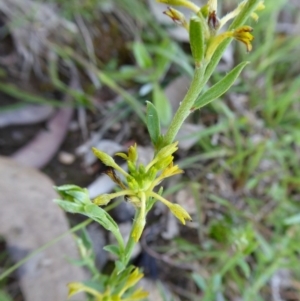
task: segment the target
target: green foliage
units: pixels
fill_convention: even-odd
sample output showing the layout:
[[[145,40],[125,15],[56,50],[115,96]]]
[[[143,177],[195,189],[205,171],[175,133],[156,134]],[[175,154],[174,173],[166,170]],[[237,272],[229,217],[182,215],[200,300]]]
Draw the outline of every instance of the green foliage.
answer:
[[[133,272],[133,267],[128,264],[134,244],[140,238],[146,223],[145,217],[156,201],[162,201],[177,218],[184,222],[190,218],[188,214],[163,198],[161,180],[180,172],[179,168],[172,165],[176,145],[172,144],[179,128],[192,111],[200,109],[200,121],[206,115],[213,115],[214,120],[202,130],[194,134],[198,139],[195,149],[198,153],[190,154],[177,163],[180,167],[196,169],[201,172],[196,183],[180,183],[168,190],[191,187],[196,202],[197,215],[194,225],[198,222],[197,237],[192,242],[178,238],[175,243],[174,257],[179,264],[192,263],[195,269],[189,278],[197,288],[189,300],[207,300],[268,300],[267,293],[270,288],[270,280],[279,271],[290,269],[292,278],[299,279],[298,258],[300,217],[299,213],[300,175],[298,151],[300,146],[299,123],[299,63],[296,59],[299,51],[299,37],[275,34],[278,15],[287,2],[266,0],[266,10],[260,14],[260,20],[254,27],[254,52],[245,54],[245,48],[235,53],[240,61],[246,60],[251,62],[244,72],[246,80],[233,85],[248,62],[240,63],[225,75],[216,73],[216,68],[225,50],[234,37],[233,33],[255,12],[260,1],[252,0],[241,6],[229,28],[230,33],[218,34],[218,28],[211,28],[206,24],[211,10],[207,4],[192,19],[189,30],[192,54],[196,68],[195,74],[190,64],[190,58],[155,25],[144,6],[138,1],[136,11],[132,12],[139,21],[147,23],[147,31],[129,45],[136,64],[116,69],[115,65],[104,66],[92,64],[71,49],[55,47],[56,54],[65,62],[73,61],[85,70],[89,70],[105,85],[120,95],[125,103],[133,110],[146,125],[152,142],[157,150],[153,159],[147,166],[136,164],[135,147],[130,148],[128,154],[118,154],[128,162],[128,173],[121,170],[101,153],[95,152],[100,160],[122,174],[120,180],[114,171],[107,174],[124,190],[90,200],[86,190],[72,185],[57,188],[62,198],[56,202],[67,212],[85,214],[116,235],[117,244],[105,246],[105,250],[118,257],[113,275],[100,277],[93,264],[95,256],[85,232],[77,240],[82,258],[77,264],[86,265],[94,278],[84,285],[104,294],[108,286],[115,288],[117,294]],[[189,91],[172,121],[170,105],[163,92],[165,76],[172,64],[179,72],[194,76]],[[123,195],[137,209],[130,241],[125,245],[119,232],[118,226],[101,206],[109,204],[112,199]],[[61,82],[54,63],[49,66],[51,78],[57,89],[71,95],[78,104],[89,104],[89,98],[85,92],[74,92]],[[230,88],[237,94],[248,95],[247,99],[240,112],[223,96]],[[140,94],[130,95],[122,86],[131,83],[141,84]],[[93,16],[88,5],[83,9],[82,16],[90,20]],[[129,12],[132,7],[129,0],[117,3]],[[169,126],[166,135],[161,134],[160,126]],[[14,87],[4,86],[8,93],[16,93]],[[143,105],[144,98],[152,101],[147,102],[146,115]],[[77,7],[69,16],[78,14]],[[160,189],[158,193],[152,190],[156,186]],[[42,101],[30,97],[28,101]],[[76,6],[81,7],[85,4],[77,2]],[[66,10],[73,8],[64,6]]]
[[[217,83],[214,85],[201,95],[198,98],[195,102],[193,107],[192,109],[194,110],[199,109],[204,106],[223,95],[234,83],[235,81],[238,77],[243,69],[249,62],[242,62],[233,69]]]
[[[208,90],[202,93],[204,86],[217,65],[226,47],[232,38],[242,41],[250,50],[253,37],[250,33],[251,28],[247,26],[241,27],[247,18],[254,13],[258,6],[260,0],[250,0],[237,7],[230,16],[220,20],[220,26],[217,21],[211,21],[217,9],[213,1],[208,1],[206,9],[201,9],[191,2],[184,0],[176,1],[170,0],[166,3],[186,7],[198,14],[188,21],[179,11],[169,7],[166,15],[177,21],[184,27],[189,30],[192,54],[194,59],[195,67],[193,79],[189,89],[173,119],[171,121],[171,108],[160,85],[160,80],[169,68],[176,50],[168,40],[164,39],[161,43],[161,48],[154,48],[155,52],[140,40],[133,42],[131,46],[137,66],[125,68],[117,78],[121,80],[133,78],[138,82],[144,84],[148,91],[152,91],[152,103],[147,102],[147,111],[145,116],[137,101],[119,86],[108,73],[92,68],[100,81],[122,95],[127,102],[133,107],[141,119],[146,123],[151,140],[156,149],[153,160],[146,165],[137,163],[138,156],[136,145],[130,147],[127,154],[123,153],[116,154],[127,161],[128,172],[124,170],[116,163],[114,159],[100,150],[93,149],[94,153],[108,169],[105,173],[121,188],[119,192],[98,196],[93,202],[89,200],[87,191],[74,186],[68,186],[57,188],[63,199],[55,201],[66,211],[83,214],[99,223],[116,237],[118,244],[106,246],[105,250],[117,256],[114,270],[106,285],[109,289],[98,291],[79,283],[69,284],[70,296],[80,291],[86,291],[100,300],[110,293],[110,301],[117,296],[121,300],[120,295],[143,276],[136,270],[132,271],[128,264],[133,247],[139,240],[146,225],[146,215],[156,201],[160,201],[184,224],[192,218],[179,204],[174,204],[165,199],[161,194],[163,189],[161,185],[162,180],[182,172],[177,165],[173,164],[174,154],[177,149],[177,144],[174,140],[182,124],[193,110],[203,107],[224,94],[233,84],[247,63],[241,63]],[[214,293],[222,290],[222,280],[226,273],[236,271],[237,266],[246,278],[250,277],[250,267],[243,259],[256,248],[255,233],[251,223],[244,227],[240,226],[233,228],[234,220],[228,213],[227,228],[222,220],[210,224],[210,238],[221,244],[225,244],[227,249],[234,248],[234,254],[230,260],[225,260],[224,256],[218,265],[219,271],[206,285],[208,294],[203,300],[210,300]],[[117,225],[106,211],[98,206],[107,205],[112,199],[124,195],[135,208],[136,212],[129,239],[125,245]],[[86,67],[89,65],[70,49],[66,51],[59,49],[59,53],[74,59]],[[223,33],[218,33],[219,27],[227,22],[229,18],[234,19],[231,30]],[[247,176],[252,173],[255,167],[259,163],[261,156],[258,156],[256,164],[249,165]],[[165,135],[161,134],[160,125],[168,125],[168,129]],[[198,275],[194,275],[195,281],[204,287]],[[169,46],[170,50],[167,56],[161,49]],[[239,135],[235,135],[237,144],[240,145]],[[243,155],[237,162],[245,162]],[[159,194],[153,190],[158,185]],[[135,273],[136,280],[129,281]],[[127,277],[126,281],[122,282],[121,277]],[[140,291],[136,291],[138,300]],[[200,230],[199,238],[203,237]],[[59,87],[64,88],[58,81]]]
[[[4,291],[2,290],[0,290],[0,301],[12,301],[11,297]]]
[[[170,122],[172,117],[172,111],[171,106],[162,89],[158,83],[154,83],[153,88],[153,104],[155,105],[159,118],[160,121],[163,126],[167,126]]]
[[[158,116],[157,110],[154,105],[150,102],[147,102],[147,113],[146,111],[147,117],[147,126],[150,137],[153,144],[155,146],[159,144],[159,141],[161,137],[160,126],[160,120]]]

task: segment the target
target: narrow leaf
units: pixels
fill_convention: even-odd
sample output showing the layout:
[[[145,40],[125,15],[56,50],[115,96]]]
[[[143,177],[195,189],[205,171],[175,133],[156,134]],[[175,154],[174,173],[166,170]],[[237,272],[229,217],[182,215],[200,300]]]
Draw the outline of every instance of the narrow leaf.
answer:
[[[146,104],[147,102],[147,128],[153,145],[157,145],[158,140],[160,135],[160,124],[159,117],[157,111],[155,107],[151,102],[147,101]]]
[[[86,189],[82,191],[80,191],[72,190],[67,192],[68,194],[69,195],[75,199],[73,200],[79,202],[83,204],[87,204],[91,202],[90,201],[89,195],[87,190]]]
[[[285,219],[284,222],[285,225],[289,225],[300,224],[300,214],[295,214],[297,215],[294,215],[290,217]]]
[[[97,222],[103,226],[106,230],[111,231],[113,235],[114,235],[118,242],[121,250],[125,249],[124,248],[124,242],[118,226],[111,216],[103,209],[94,204],[92,204],[84,206],[84,214]]]
[[[144,68],[148,68],[152,66],[153,64],[152,60],[145,46],[142,42],[134,42],[133,45],[133,52],[136,60],[139,67]]]
[[[214,85],[204,93],[197,98],[199,99],[196,100],[192,110],[195,110],[200,108],[204,106],[223,95],[233,84],[243,69],[249,62],[243,62],[238,65],[225,76],[224,78]]]
[[[207,83],[222,57],[225,50],[231,42],[232,38],[227,38],[218,46],[213,55],[207,67],[206,68],[204,76],[204,85]]]
[[[116,223],[108,213],[103,209],[94,204],[89,204],[91,205],[87,205],[84,207],[86,215],[100,223],[103,227],[109,231],[114,231],[118,229],[118,227]]]
[[[102,248],[104,249],[104,250],[113,254],[117,256],[118,257],[120,257],[120,251],[118,246],[116,245],[108,245]]]
[[[56,199],[54,199],[54,202],[58,204],[62,209],[70,213],[80,213],[84,214],[84,209],[82,205],[70,202],[71,201],[67,201]]]
[[[119,274],[123,271],[125,270],[126,266],[122,262],[118,260],[118,261],[115,262],[117,273],[118,274]]]
[[[172,111],[170,103],[164,92],[158,83],[153,84],[153,102],[155,106],[160,120],[162,125],[166,126],[170,123],[172,116]]]

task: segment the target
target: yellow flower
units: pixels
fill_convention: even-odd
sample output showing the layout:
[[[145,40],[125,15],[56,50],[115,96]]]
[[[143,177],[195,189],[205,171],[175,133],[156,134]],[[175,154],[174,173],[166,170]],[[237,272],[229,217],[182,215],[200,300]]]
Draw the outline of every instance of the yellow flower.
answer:
[[[123,299],[122,297],[128,289],[132,287],[137,284],[138,281],[143,278],[144,274],[140,272],[138,268],[135,268],[129,275],[124,285],[121,290],[118,294],[118,297],[120,297],[120,300],[123,301],[127,301],[140,300],[146,298],[148,295],[148,293],[144,291],[140,288],[136,290],[129,296]]]
[[[249,52],[252,50],[252,46],[251,42],[254,38],[254,37],[250,32],[254,31],[253,30],[250,26],[243,26],[233,31],[232,35],[236,40],[240,41],[245,44],[248,52]]]
[[[84,292],[94,296],[96,301],[104,301],[102,300],[111,301],[128,301],[141,300],[147,297],[148,293],[139,288],[133,292],[130,296],[122,297],[126,292],[130,288],[137,284],[140,279],[143,278],[144,274],[140,272],[138,268],[135,268],[128,276],[123,285],[122,289],[118,293],[114,293],[108,288],[103,294],[94,289],[81,283],[77,282],[73,282],[68,284],[69,291],[68,298],[80,292]]]
[[[71,282],[73,283],[69,283],[68,286],[69,289],[68,298],[80,292],[85,292],[90,294],[96,297],[97,300],[101,301],[103,296],[104,295],[100,293],[96,290],[81,283],[77,282]]]
[[[188,30],[189,28],[189,26],[183,14],[177,10],[172,8],[173,7],[168,7],[168,10],[163,12],[165,13],[164,14],[171,18],[172,20],[182,26]]]
[[[128,154],[120,153],[116,154],[127,161],[128,165],[128,173],[123,170],[114,160],[112,157],[99,150],[94,148],[93,151],[102,162],[109,167],[105,172],[122,190],[113,193],[100,195],[93,200],[93,203],[100,206],[107,205],[111,200],[122,196],[134,206],[136,210],[136,218],[131,235],[135,242],[139,241],[145,226],[147,213],[153,205],[155,200],[161,200],[184,225],[186,220],[192,219],[185,210],[177,204],[173,204],[163,198],[157,194],[152,190],[161,183],[164,179],[183,172],[178,166],[173,164],[173,155],[178,148],[178,141],[164,147],[158,151],[152,161],[146,166],[137,163],[138,154],[136,144],[128,149]],[[121,181],[114,170],[118,171],[125,176]]]
[[[254,38],[252,34],[250,33],[253,29],[249,26],[243,26],[231,31],[227,31],[216,36],[211,38],[207,48],[206,55],[206,59],[209,61],[217,48],[226,38],[233,38],[245,44],[248,52],[252,50],[252,46],[251,42]]]
[[[188,213],[184,208],[177,204],[174,204],[170,202],[161,196],[156,193],[152,192],[149,194],[154,198],[160,201],[170,209],[170,210],[175,216],[177,218],[185,225],[186,221],[187,220],[191,221],[192,219],[190,215]]]

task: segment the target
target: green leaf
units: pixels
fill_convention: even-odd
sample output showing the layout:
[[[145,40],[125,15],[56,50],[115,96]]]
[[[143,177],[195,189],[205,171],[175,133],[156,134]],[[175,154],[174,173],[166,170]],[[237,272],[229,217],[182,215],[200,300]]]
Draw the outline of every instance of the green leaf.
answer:
[[[117,256],[118,257],[120,257],[120,251],[118,246],[116,245],[108,245],[103,248],[104,250],[113,254]]]
[[[57,186],[56,185],[55,190],[59,192],[63,192],[71,190],[82,190],[82,188],[76,185],[70,184],[64,184],[66,185]]]
[[[82,258],[88,257],[94,261],[96,256],[93,248],[93,244],[91,239],[86,228],[83,228],[80,232],[80,236],[75,235],[75,239]]]
[[[86,204],[91,203],[87,189],[83,189],[83,191],[71,191],[73,190],[66,192],[71,196],[77,201],[83,204]]]
[[[300,214],[295,214],[297,215],[294,215],[290,217],[285,219],[284,222],[285,225],[290,225],[299,224],[300,222]]]
[[[222,57],[225,50],[231,42],[232,38],[227,38],[218,46],[213,55],[209,63],[206,68],[204,76],[204,85],[205,85],[215,70],[218,64]]]
[[[152,66],[153,64],[152,60],[144,44],[143,43],[138,41],[133,43],[133,52],[136,60],[139,67],[144,68],[148,68]]]
[[[159,137],[160,137],[160,124],[159,117],[157,111],[155,107],[151,102],[147,101],[146,100],[147,106],[147,110],[146,114],[147,116],[147,128],[153,145],[157,145]]]
[[[157,200],[155,198],[149,197],[146,203],[146,211],[147,213],[151,210],[153,206],[156,202]]]
[[[243,69],[249,62],[242,62],[229,72],[224,78],[214,85],[201,95],[198,98],[195,102],[194,106],[193,106],[192,110],[195,110],[200,108],[204,106],[223,95],[233,84]]]
[[[247,262],[242,258],[238,261],[238,265],[241,269],[247,279],[250,277],[251,273],[250,267],[249,266]]]
[[[157,111],[159,118],[160,121],[162,125],[166,126],[170,123],[172,116],[172,111],[170,103],[163,91],[158,83],[154,83],[153,88],[153,102]]]
[[[97,222],[114,235],[118,242],[120,247],[120,250],[124,251],[124,242],[118,226],[111,216],[103,209],[94,204],[92,204],[84,206],[84,214]]]
[[[118,226],[116,223],[108,213],[103,209],[94,204],[92,204],[84,206],[85,214],[89,216],[91,218],[95,220],[100,223],[103,227],[109,231],[114,231],[118,230]]]
[[[82,205],[70,202],[71,201],[67,201],[56,199],[54,199],[54,202],[58,204],[61,208],[68,212],[73,213],[83,213],[84,215],[84,207]]]
[[[165,77],[165,75],[170,67],[171,63],[172,63],[172,59],[171,57],[175,55],[176,50],[175,43],[168,39],[162,41],[158,46],[157,44],[158,49],[160,47],[162,51],[168,48],[168,53],[170,54],[166,56],[159,52],[155,55],[154,59],[155,63],[155,69],[154,69],[152,74],[151,75],[151,82],[159,80]]]
[[[192,274],[192,278],[198,287],[200,289],[204,291],[206,290],[207,286],[207,284],[205,278],[204,279],[201,275],[194,273]]]
[[[115,262],[117,273],[118,274],[119,274],[123,271],[125,270],[126,266],[122,262],[118,260],[118,261]]]
[[[37,103],[38,104],[50,105],[54,107],[62,107],[66,106],[66,104],[60,101],[48,99],[40,96],[34,95],[30,93],[25,92],[25,91],[20,89],[16,86],[8,83],[1,82],[0,85],[0,91],[1,91],[8,95],[21,100],[23,102]]]
[[[0,291],[0,300],[3,301],[11,301],[12,299],[11,298],[5,291],[1,290]]]
[[[87,204],[91,202],[89,196],[88,190],[86,188],[82,188],[78,186],[74,185],[68,185],[63,185],[58,187],[54,187],[54,188],[60,195],[65,200],[72,202],[78,203]]]

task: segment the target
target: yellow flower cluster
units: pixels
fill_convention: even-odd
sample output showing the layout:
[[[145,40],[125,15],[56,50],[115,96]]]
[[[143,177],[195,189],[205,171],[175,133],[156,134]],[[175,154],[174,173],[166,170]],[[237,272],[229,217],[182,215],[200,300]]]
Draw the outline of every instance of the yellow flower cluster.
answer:
[[[129,275],[121,287],[118,292],[113,292],[108,288],[103,294],[93,288],[81,283],[77,282],[73,282],[68,284],[69,292],[68,298],[78,293],[83,292],[87,293],[95,297],[95,301],[135,301],[142,300],[148,296],[148,293],[139,288],[130,294],[127,294],[127,291],[137,283],[144,275],[140,272],[138,268],[135,268]]]
[[[114,159],[105,153],[93,147],[94,154],[108,167],[106,174],[122,189],[114,193],[100,195],[93,200],[94,204],[100,205],[107,205],[112,199],[123,196],[136,208],[137,213],[132,234],[133,239],[137,242],[140,238],[146,222],[146,215],[156,201],[160,201],[167,206],[174,215],[184,224],[186,220],[191,220],[191,218],[184,208],[176,204],[171,203],[154,190],[164,179],[183,172],[178,166],[173,164],[173,155],[177,148],[178,141],[162,148],[155,156],[153,160],[146,166],[137,163],[138,156],[136,144],[130,147],[127,154],[123,153],[117,153],[116,155],[121,157],[127,161],[128,167],[128,172],[121,168],[114,160]],[[116,172],[123,176],[123,180],[120,179]]]
[[[236,17],[240,13],[247,3],[247,0],[242,1],[234,10],[220,19],[217,16],[217,0],[208,0],[207,4],[202,7],[199,7],[191,1],[185,0],[157,0],[157,2],[175,6],[183,6],[193,11],[201,24],[202,28],[201,28],[205,41],[205,53],[204,57],[206,61],[210,60],[216,49],[225,38],[233,38],[244,43],[246,45],[247,51],[251,51],[252,47],[251,42],[254,38],[251,33],[253,29],[249,26],[244,26],[231,30],[226,31],[222,33],[218,33],[221,28],[230,20]],[[177,23],[185,28],[189,31],[190,29],[190,22],[187,21],[182,13],[171,7],[169,7],[164,13]],[[260,1],[255,10],[258,11],[264,9],[263,1]],[[254,20],[258,21],[258,16],[256,12],[252,12],[251,16]]]

